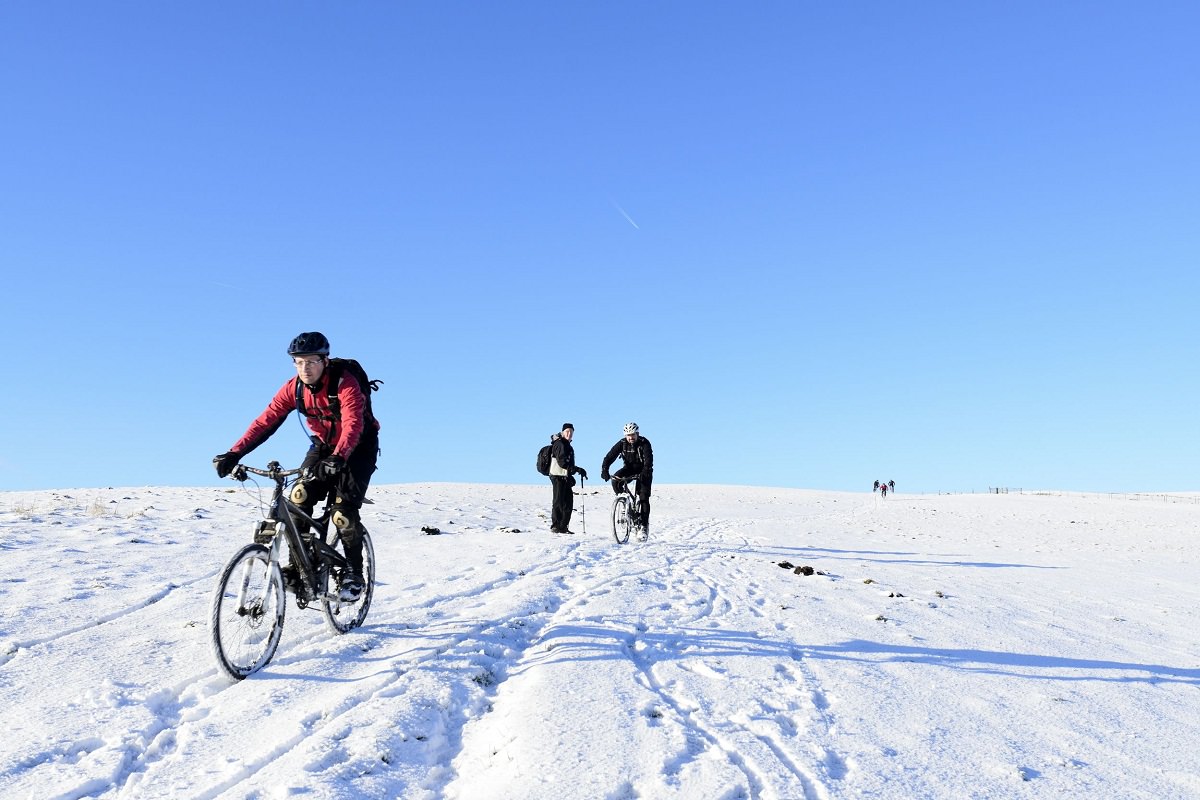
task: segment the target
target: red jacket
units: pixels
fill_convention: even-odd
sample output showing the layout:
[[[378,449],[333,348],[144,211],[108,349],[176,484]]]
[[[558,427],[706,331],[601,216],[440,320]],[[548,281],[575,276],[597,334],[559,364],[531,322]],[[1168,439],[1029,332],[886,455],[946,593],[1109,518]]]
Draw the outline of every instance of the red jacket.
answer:
[[[365,430],[365,400],[357,379],[348,372],[344,371],[337,389],[340,410],[339,419],[335,421],[320,418],[329,416],[331,410],[326,389],[331,372],[326,368],[317,387],[304,386],[303,404],[307,414],[307,425],[321,441],[333,447],[333,454],[347,459],[358,444]],[[273,434],[296,408],[296,378],[291,378],[280,388],[264,410],[230,450],[243,455],[252,451]],[[377,431],[379,426],[376,420],[374,426]]]

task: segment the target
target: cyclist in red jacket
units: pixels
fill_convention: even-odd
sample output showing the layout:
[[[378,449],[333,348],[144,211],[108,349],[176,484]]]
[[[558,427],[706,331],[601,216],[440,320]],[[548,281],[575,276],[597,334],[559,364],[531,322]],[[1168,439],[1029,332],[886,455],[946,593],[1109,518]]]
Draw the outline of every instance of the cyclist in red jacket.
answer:
[[[379,424],[367,411],[367,403],[357,378],[345,371],[328,370],[330,347],[327,337],[318,332],[306,332],[295,337],[287,349],[297,371],[297,378],[289,380],[278,390],[265,409],[230,450],[213,458],[218,477],[226,477],[242,459],[274,434],[300,402],[310,430],[311,446],[302,465],[301,479],[293,486],[291,500],[311,515],[314,507],[332,491],[336,491],[333,520],[340,533],[353,573],[345,575],[340,588],[343,600],[355,600],[362,591],[362,545],[359,523],[360,509],[377,462],[379,450]],[[330,398],[330,381],[336,381],[333,393],[337,400]],[[300,524],[301,533],[307,533],[307,525]]]

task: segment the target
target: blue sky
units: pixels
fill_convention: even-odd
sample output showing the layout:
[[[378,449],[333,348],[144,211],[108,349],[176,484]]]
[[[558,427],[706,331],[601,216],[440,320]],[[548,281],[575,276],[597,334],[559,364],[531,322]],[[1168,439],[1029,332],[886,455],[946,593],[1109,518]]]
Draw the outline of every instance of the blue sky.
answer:
[[[1200,107],[1195,101],[1200,7],[1192,3],[253,3],[8,3],[0,15],[0,238],[9,362],[0,489],[218,483],[209,460],[234,442],[292,371],[283,350],[296,332],[318,329],[387,384],[375,399],[384,450],[375,482],[535,482],[534,453],[565,420],[575,423],[577,457],[597,477],[600,458],[632,418],[656,446],[657,480],[863,490],[880,477],[912,492],[1009,487],[1131,491],[1195,489]],[[255,457],[297,463],[306,443],[292,420]]]

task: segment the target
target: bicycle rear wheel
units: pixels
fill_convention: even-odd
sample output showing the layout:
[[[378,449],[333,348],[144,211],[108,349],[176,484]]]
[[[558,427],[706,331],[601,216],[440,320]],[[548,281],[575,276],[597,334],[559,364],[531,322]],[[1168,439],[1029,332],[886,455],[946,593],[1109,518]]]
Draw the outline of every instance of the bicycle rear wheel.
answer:
[[[213,596],[210,619],[210,644],[219,667],[231,678],[241,680],[267,664],[274,655],[282,632],[286,597],[278,565],[271,562],[268,548],[258,544],[248,544],[230,559],[220,573]]]
[[[617,544],[623,544],[628,542],[633,523],[631,516],[629,498],[625,495],[618,495],[613,502],[612,512],[613,534]]]
[[[336,633],[344,633],[362,625],[367,615],[373,594],[375,579],[375,560],[372,541],[368,531],[359,523],[361,532],[363,555],[363,591],[355,601],[345,601],[338,599],[341,574],[341,569],[336,568],[329,571],[322,606],[329,627]],[[330,537],[334,540],[329,544],[345,557],[344,545],[335,531]]]

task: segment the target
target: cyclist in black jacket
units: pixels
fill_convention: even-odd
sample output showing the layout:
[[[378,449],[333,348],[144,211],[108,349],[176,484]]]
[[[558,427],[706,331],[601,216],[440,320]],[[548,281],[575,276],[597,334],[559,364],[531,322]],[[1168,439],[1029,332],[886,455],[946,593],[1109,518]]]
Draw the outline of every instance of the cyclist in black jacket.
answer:
[[[637,423],[631,422],[624,425],[624,436],[611,448],[602,461],[601,479],[607,481],[614,478],[630,481],[636,480],[636,494],[639,499],[642,513],[640,523],[644,531],[649,531],[650,498],[653,476],[653,453],[650,441],[641,435]],[[611,475],[608,470],[618,457],[622,458],[624,466]],[[614,492],[618,492],[618,486],[614,484]]]

